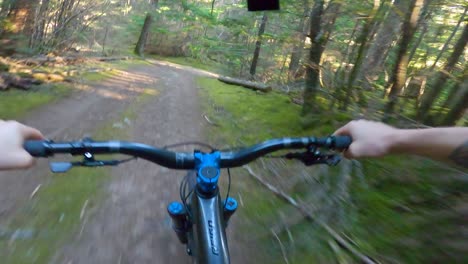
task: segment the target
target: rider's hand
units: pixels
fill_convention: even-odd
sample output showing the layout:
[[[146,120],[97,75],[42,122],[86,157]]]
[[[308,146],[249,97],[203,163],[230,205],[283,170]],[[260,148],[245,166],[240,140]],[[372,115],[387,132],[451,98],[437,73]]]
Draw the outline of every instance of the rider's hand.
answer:
[[[23,146],[24,140],[35,139],[44,139],[43,135],[36,129],[26,126],[15,121],[6,121],[0,120],[0,170],[26,168],[31,167],[34,163],[34,158],[29,153],[24,150]]]
[[[398,129],[379,122],[363,120],[356,121],[352,121],[335,131],[334,135],[347,135],[352,137],[352,143],[344,154],[348,158],[373,157],[380,157],[390,153],[393,139]]]

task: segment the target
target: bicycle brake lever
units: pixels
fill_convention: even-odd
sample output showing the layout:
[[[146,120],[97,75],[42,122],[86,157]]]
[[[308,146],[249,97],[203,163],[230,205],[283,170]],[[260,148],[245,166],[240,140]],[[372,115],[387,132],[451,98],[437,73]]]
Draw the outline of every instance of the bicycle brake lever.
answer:
[[[315,165],[318,164],[326,164],[330,166],[334,166],[338,164],[341,160],[341,156],[334,154],[322,154],[319,152],[315,152],[305,151],[307,152],[303,152],[289,153],[284,156],[284,158],[289,159],[295,159],[301,161],[304,165],[309,166]]]
[[[51,172],[56,173],[64,173],[71,169],[73,167],[73,163],[71,162],[51,162],[49,163],[49,167],[51,171]]]

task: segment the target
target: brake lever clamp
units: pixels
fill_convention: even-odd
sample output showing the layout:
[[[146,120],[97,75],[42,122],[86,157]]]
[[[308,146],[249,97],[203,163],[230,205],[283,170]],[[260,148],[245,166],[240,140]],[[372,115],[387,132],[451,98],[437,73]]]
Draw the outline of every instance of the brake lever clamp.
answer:
[[[66,172],[71,169],[71,168],[76,166],[87,167],[113,166],[119,165],[120,163],[128,161],[134,158],[123,160],[97,160],[95,159],[93,154],[89,152],[87,152],[83,154],[83,159],[82,161],[72,162],[50,162],[49,164],[50,170],[54,173],[62,173]]]
[[[302,152],[289,153],[284,156],[284,158],[289,159],[295,159],[301,161],[304,165],[309,166],[315,165],[318,164],[326,164],[330,166],[335,166],[341,161],[341,157],[339,155],[333,154],[322,154],[316,147],[312,147],[307,150],[308,151]]]

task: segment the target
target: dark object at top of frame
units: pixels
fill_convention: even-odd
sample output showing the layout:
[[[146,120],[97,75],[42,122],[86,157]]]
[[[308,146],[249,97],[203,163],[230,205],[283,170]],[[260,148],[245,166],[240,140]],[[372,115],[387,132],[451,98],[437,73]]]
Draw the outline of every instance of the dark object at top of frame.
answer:
[[[248,11],[263,11],[274,10],[278,10],[280,9],[279,0],[247,0],[248,7]]]

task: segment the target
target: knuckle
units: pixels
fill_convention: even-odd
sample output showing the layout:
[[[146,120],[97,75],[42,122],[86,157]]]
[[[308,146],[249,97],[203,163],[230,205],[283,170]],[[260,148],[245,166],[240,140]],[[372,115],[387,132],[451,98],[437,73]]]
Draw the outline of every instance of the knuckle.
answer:
[[[16,129],[18,129],[20,127],[20,123],[14,120],[10,120],[6,121],[6,123],[7,125],[12,127]]]

